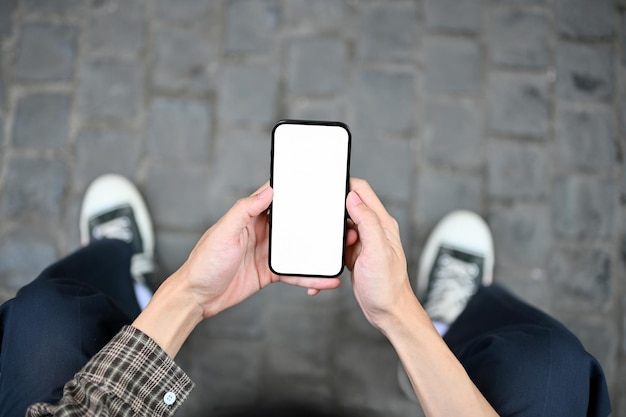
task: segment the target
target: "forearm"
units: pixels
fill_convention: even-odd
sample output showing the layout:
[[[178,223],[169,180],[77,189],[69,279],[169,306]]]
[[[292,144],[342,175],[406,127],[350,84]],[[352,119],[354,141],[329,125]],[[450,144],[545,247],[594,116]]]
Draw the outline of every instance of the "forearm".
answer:
[[[434,328],[429,318],[411,291],[398,300],[396,309],[380,328],[393,345],[398,354],[411,381],[425,413],[429,417],[459,415],[486,416],[498,416],[495,411],[472,382],[461,364],[450,350]]]
[[[170,357],[174,358],[191,332],[202,319],[202,309],[193,297],[185,279],[179,270],[162,284],[145,310],[137,317],[132,326],[140,330],[154,340]]]

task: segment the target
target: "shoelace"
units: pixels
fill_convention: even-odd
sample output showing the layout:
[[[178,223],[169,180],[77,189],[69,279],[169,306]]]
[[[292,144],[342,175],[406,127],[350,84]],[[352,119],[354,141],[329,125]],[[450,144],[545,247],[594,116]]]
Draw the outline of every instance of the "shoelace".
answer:
[[[131,220],[126,216],[122,216],[93,227],[92,234],[95,239],[101,239],[105,238],[122,240],[128,243],[132,242],[133,238],[133,234]],[[138,253],[133,255],[131,262],[131,274],[136,281],[142,284],[146,284],[145,275],[152,273],[154,270],[154,262],[152,258],[144,253]]]
[[[130,243],[134,237],[131,228],[131,220],[126,216],[117,218],[113,219],[94,227],[92,231],[92,234],[95,239],[104,239],[104,238],[121,240]]]
[[[450,324],[457,318],[465,307],[469,299],[474,293],[476,288],[474,282],[480,271],[478,266],[473,263],[468,263],[448,255],[444,254],[439,259],[435,268],[432,287],[429,292],[425,305],[425,309],[432,320],[435,320]]]

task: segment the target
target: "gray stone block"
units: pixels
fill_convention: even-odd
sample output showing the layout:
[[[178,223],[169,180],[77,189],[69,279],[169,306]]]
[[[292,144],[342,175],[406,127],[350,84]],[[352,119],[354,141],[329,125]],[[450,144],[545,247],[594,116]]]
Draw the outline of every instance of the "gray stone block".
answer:
[[[597,311],[605,307],[609,301],[613,287],[611,280],[611,256],[600,249],[582,248],[554,248],[550,255],[548,270],[548,277],[554,289],[554,297],[552,301],[554,308],[560,312],[570,312]]]
[[[322,409],[331,407],[327,406],[333,401],[334,394],[328,382],[328,378],[316,378],[303,374],[289,374],[277,373],[272,369],[264,374],[263,379],[263,390],[261,395],[266,401],[283,404],[289,402],[310,404],[313,408],[313,404]],[[311,408],[307,408],[307,412],[312,411]],[[269,347],[270,351],[274,347],[270,345]]]
[[[209,171],[203,166],[169,166],[151,163],[148,169],[147,180],[143,188],[145,197],[153,216],[154,222],[158,228],[171,228],[180,231],[193,231],[206,230],[209,225],[209,217],[208,208],[209,202],[208,187]]]
[[[414,127],[414,118],[416,110],[416,96],[415,75],[411,72],[386,72],[375,70],[359,70],[356,75],[354,91],[355,121],[359,128],[398,133],[409,133]]]
[[[278,103],[278,77],[274,70],[268,66],[256,64],[248,65],[227,65],[222,70],[219,91],[219,118],[228,124],[243,124],[261,126],[268,126],[276,121],[276,107]]]
[[[613,66],[614,55],[611,46],[597,45],[586,45],[561,43],[557,46],[556,57],[556,68],[557,72],[556,89],[556,97],[567,100],[598,100],[607,102],[612,99],[615,84]]]
[[[440,29],[455,32],[475,32],[479,29],[480,21],[480,1],[476,0],[426,0],[424,3],[426,24],[429,29]]]
[[[109,0],[101,7],[93,11],[90,24],[87,29],[87,44],[90,52],[139,54],[143,50],[146,36],[147,25],[146,4],[144,0]]]
[[[484,164],[485,144],[482,127],[482,112],[472,103],[465,102],[439,101],[430,99],[425,102],[424,117],[422,125],[423,153],[430,162],[447,166],[474,169],[479,168]]]
[[[280,296],[274,293],[273,288],[268,288],[265,307],[265,331],[266,341],[268,345],[267,364],[272,373],[293,379],[305,379],[319,380],[328,375],[333,343],[333,338],[319,336],[333,334],[336,326],[336,303],[329,303],[307,296],[305,289],[300,289],[300,299],[298,304],[286,304]]]
[[[282,24],[286,27],[298,32],[305,31],[322,31],[339,28],[344,24],[347,13],[346,0],[318,0],[314,1],[306,0],[291,0],[282,4]]]
[[[556,117],[555,140],[554,144],[556,160],[568,167],[582,169],[601,170],[610,173],[617,163],[617,135],[613,112],[603,109],[573,110],[558,109]]]
[[[421,408],[416,402],[408,401],[398,386],[397,373],[399,360],[397,355],[390,344],[386,342],[365,344],[357,339],[352,341],[344,341],[336,346],[333,352],[335,367],[336,368],[333,387],[339,406],[355,409],[365,409],[376,415],[381,415],[393,417],[408,416],[422,416]]]
[[[622,35],[620,39],[620,48],[622,56],[622,67],[626,66],[626,15],[623,15],[621,19],[620,18],[621,31]],[[624,401],[625,407],[624,407],[626,410],[626,401]]]
[[[5,107],[4,104],[5,103],[6,91],[5,83],[3,74],[4,72],[2,68],[2,65],[0,65],[0,115]]]
[[[626,159],[622,159],[621,170],[621,201],[622,203],[626,202]],[[0,120],[0,126],[1,124],[1,118]],[[626,251],[625,254],[626,256]]]
[[[598,39],[611,37],[615,31],[615,17],[617,10],[613,0],[598,0],[591,2],[584,0],[556,0],[556,26],[561,34],[569,37],[581,39]]]
[[[482,189],[482,181],[481,176],[476,174],[440,172],[422,169],[419,173],[417,183],[417,190],[415,204],[415,212],[417,228],[420,239],[424,239],[432,230],[436,223],[451,211],[462,209],[472,210],[479,213],[483,212]]]
[[[236,338],[242,340],[254,340],[259,339],[264,336],[264,331],[262,325],[266,313],[262,310],[263,304],[261,297],[255,295],[211,318],[208,324],[208,331],[211,338]]]
[[[157,273],[157,282],[160,283],[180,268],[189,256],[192,250],[202,235],[205,230],[199,230],[192,232],[184,232],[157,230],[155,250],[156,256],[156,261],[158,266]]]
[[[134,62],[110,60],[97,60],[85,63],[82,69],[80,82],[77,93],[78,111],[84,118],[117,119],[133,120],[138,114],[139,109],[143,101],[143,69],[138,63]]]
[[[13,130],[13,145],[18,148],[32,148],[47,149],[62,148],[68,144],[68,122],[71,103],[71,96],[67,94],[49,93],[41,93],[22,97],[17,103],[17,107]]]
[[[156,98],[151,103],[147,119],[146,136],[146,148],[150,157],[187,161],[208,162],[210,151],[211,117],[210,107],[205,103],[200,101],[184,99]]]
[[[89,3],[83,0],[48,0],[44,1],[34,0],[21,0],[21,6],[25,11],[32,12],[51,12],[59,14],[78,14],[86,11]]]
[[[13,13],[15,12],[18,0],[5,0],[0,3],[0,38],[10,36],[12,32],[13,28]]]
[[[557,177],[553,183],[552,200],[552,222],[554,235],[561,238],[582,238],[609,239],[616,233],[615,226],[617,201],[616,186],[612,180],[599,179],[581,176]]]
[[[198,94],[207,92],[213,89],[209,73],[209,63],[215,59],[213,45],[202,33],[187,29],[177,28],[161,28],[156,31],[154,41],[155,52],[152,73],[152,83],[157,87],[169,90],[190,92]]]
[[[58,219],[63,210],[63,199],[66,193],[68,180],[67,166],[61,161],[37,159],[27,159],[14,157],[9,162],[8,171],[0,203],[0,214],[9,217],[26,217],[30,215],[46,217],[52,219]]]
[[[307,375],[297,374],[290,375],[273,372],[275,370],[271,369],[263,374],[263,389],[261,393],[262,398],[266,401],[279,404],[283,404],[291,402],[301,404],[310,404],[306,409],[307,414],[313,412],[312,407],[318,407],[315,409],[326,410],[331,409],[330,405],[334,399],[334,393],[326,378],[314,378]]]
[[[75,180],[75,188],[80,191],[84,190],[90,182],[101,175],[109,173],[116,173],[132,179],[135,175],[140,155],[140,139],[138,135],[132,132],[124,131],[83,130],[77,135],[75,147],[76,151]]]
[[[526,302],[541,310],[550,313],[552,302],[552,286],[547,276],[546,266],[547,262],[541,267],[504,267],[500,264],[499,253],[499,248],[496,244],[496,258],[494,282],[505,287],[511,292]]]
[[[234,204],[236,200],[255,191],[259,187],[270,177],[270,154],[271,148],[270,135],[263,135],[239,132],[231,132],[220,136],[217,140],[215,159],[211,176],[213,191],[215,195],[212,199],[212,206],[220,211],[212,211],[219,217]]]
[[[416,58],[418,21],[416,4],[407,2],[389,2],[363,6],[359,11],[359,41],[357,45],[357,52],[360,59],[367,61],[380,61],[387,62],[391,61],[408,62],[414,62]]]
[[[218,8],[219,2],[214,0],[176,0],[175,2],[168,0],[156,0],[156,13],[159,18],[181,21],[203,20],[218,12]]]
[[[351,152],[351,176],[361,177],[367,180],[381,198],[388,201],[405,202],[410,201],[411,187],[411,178],[413,174],[414,154],[410,142],[406,140],[385,140],[370,138],[358,131],[353,133],[353,140]]]
[[[495,141],[489,146],[488,157],[488,189],[490,197],[508,199],[540,199],[547,196],[549,188],[550,173],[548,169],[548,160],[544,148],[536,145]]]
[[[296,99],[290,101],[290,103],[287,107],[287,117],[294,119],[309,120],[325,120],[338,121],[345,120],[343,108],[344,106],[338,100],[323,100]]]
[[[347,49],[345,43],[339,39],[327,38],[307,38],[292,41],[289,45],[287,56],[287,84],[289,92],[295,94],[311,94],[315,95],[334,94],[342,92],[346,83],[347,65]]]
[[[79,222],[83,199],[83,194],[71,193],[66,198],[65,209],[63,215],[62,226],[64,231],[63,236],[60,236],[60,243],[59,247],[61,257],[66,256],[81,247],[80,230]]]
[[[225,48],[226,52],[235,53],[265,53],[270,51],[274,43],[274,38],[279,25],[279,8],[276,0],[231,0],[227,5],[226,15]]]
[[[622,332],[622,339],[620,345],[620,352],[618,352],[622,355],[626,355],[626,333]],[[622,295],[621,301],[619,301],[622,307],[626,306],[626,296]],[[621,326],[623,331],[626,329],[626,322],[622,321]],[[626,371],[623,367],[622,366],[622,371]]]
[[[22,226],[4,235],[0,240],[0,286],[16,290],[31,282],[48,266],[57,260],[58,254],[55,239],[41,228],[27,225]]]
[[[505,5],[528,6],[537,5],[544,5],[546,4],[546,0],[496,0],[496,4],[497,3]]]
[[[493,131],[498,133],[543,138],[547,135],[549,128],[550,101],[548,83],[545,77],[541,75],[530,75],[497,73],[490,76],[487,95],[489,110],[488,126]]]
[[[425,42],[425,71],[424,88],[427,93],[441,95],[475,95],[481,91],[482,83],[482,56],[479,46],[475,41],[462,39],[440,38],[428,38]]]
[[[550,223],[551,215],[549,207],[545,206],[521,206],[517,205],[513,207],[492,207],[489,211],[488,221],[491,228],[497,253],[497,264],[506,269],[518,268],[530,271],[534,268],[543,268],[547,259],[547,254],[551,246],[552,240]]]
[[[261,343],[229,338],[212,338],[209,331],[210,319],[198,326],[187,341],[180,354],[177,358],[183,368],[188,370],[188,375],[196,384],[196,388],[180,410],[188,416],[196,416],[205,415],[219,409],[236,406],[240,407],[253,404],[258,400],[258,393],[261,388],[260,376],[263,364],[263,347]]]
[[[74,64],[77,52],[78,31],[75,27],[66,25],[59,25],[42,22],[25,23],[21,29],[21,35],[18,41],[15,69],[15,78],[20,81],[64,81],[72,79],[74,71]]]
[[[550,22],[546,16],[535,12],[511,9],[494,9],[490,16],[487,36],[491,60],[495,64],[513,67],[526,68],[545,68],[550,62],[549,38],[551,34]]]
[[[261,135],[252,133],[236,132],[230,132],[220,136],[217,140],[215,160],[215,168],[211,177],[214,185],[235,191],[240,194],[237,198],[254,191],[270,178],[270,156],[271,148],[270,135]]]

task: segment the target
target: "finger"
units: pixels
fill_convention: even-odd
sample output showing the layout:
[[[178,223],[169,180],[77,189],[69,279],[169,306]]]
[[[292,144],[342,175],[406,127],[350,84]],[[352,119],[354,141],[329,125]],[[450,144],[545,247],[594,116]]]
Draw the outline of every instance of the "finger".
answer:
[[[264,187],[262,187],[250,196],[239,200],[224,216],[221,221],[227,225],[233,232],[238,233],[249,224],[251,220],[258,216],[265,211],[271,202],[273,197],[273,191],[267,182]]]
[[[320,293],[320,290],[318,289],[309,288],[307,292],[308,295],[310,296],[314,296]]]
[[[280,276],[279,279],[281,281],[293,285],[316,290],[322,290],[335,289],[340,286],[341,282],[339,277],[331,278],[318,278],[304,277],[284,276]]]
[[[351,178],[350,185],[351,190],[357,192],[362,200],[364,201],[369,208],[375,212],[384,228],[390,230],[394,230],[398,229],[396,220],[388,213],[385,207],[367,181],[359,178]]]
[[[359,240],[365,245],[375,247],[385,241],[386,239],[380,220],[376,213],[362,200],[357,192],[352,191],[348,194],[346,207],[357,227]]]
[[[390,216],[382,203],[370,185],[366,180],[358,178],[350,178],[350,190],[358,193],[361,198],[366,204],[370,208],[379,215],[384,214]]]
[[[346,239],[346,246],[351,246],[355,244],[357,242],[358,238],[358,233],[355,229],[351,228],[349,228],[348,230],[347,228]]]
[[[361,242],[357,240],[355,244],[346,248],[345,259],[345,265],[348,270],[353,271],[355,263],[360,255],[362,248]]]

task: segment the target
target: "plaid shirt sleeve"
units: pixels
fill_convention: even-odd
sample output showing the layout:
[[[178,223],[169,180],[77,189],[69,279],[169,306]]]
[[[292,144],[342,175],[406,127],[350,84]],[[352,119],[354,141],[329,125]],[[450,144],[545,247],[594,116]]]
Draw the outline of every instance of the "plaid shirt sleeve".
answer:
[[[130,326],[126,326],[65,385],[62,399],[55,405],[40,403],[32,405],[27,412],[27,417],[42,417],[46,416],[79,417],[147,416],[164,417],[172,416],[193,389],[193,382],[153,340],[140,331]]]

